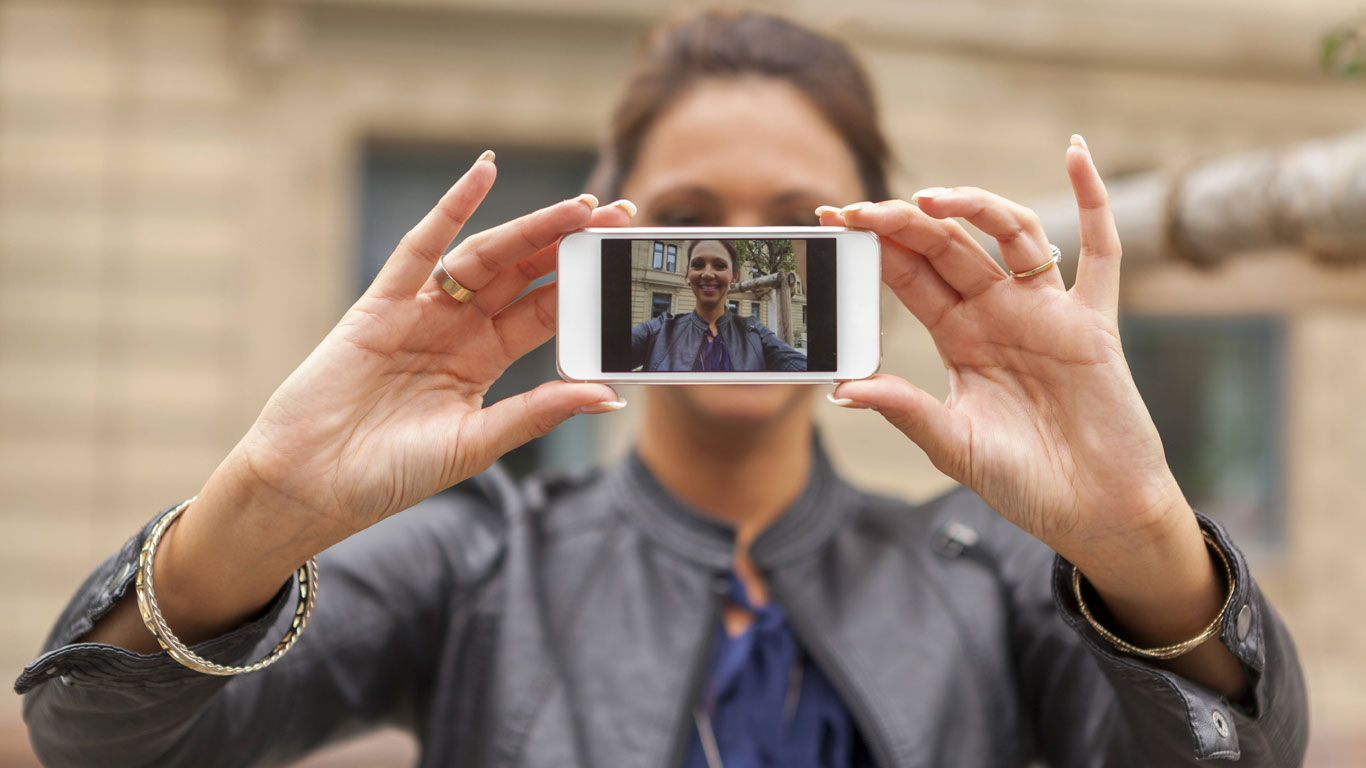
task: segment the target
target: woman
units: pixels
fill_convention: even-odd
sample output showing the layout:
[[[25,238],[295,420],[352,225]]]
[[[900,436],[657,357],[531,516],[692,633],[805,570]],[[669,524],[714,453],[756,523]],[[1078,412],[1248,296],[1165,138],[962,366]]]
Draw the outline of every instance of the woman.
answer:
[[[304,637],[268,669],[234,677],[205,676],[159,653],[130,595],[144,530],[92,576],[60,618],[43,654],[18,680],[36,750],[51,763],[183,765],[278,763],[377,722],[400,722],[420,734],[423,765],[953,765],[1188,765],[1237,756],[1254,765],[1297,765],[1306,743],[1304,688],[1291,640],[1221,528],[1191,511],[1166,466],[1159,440],[1125,366],[1115,324],[1119,250],[1103,187],[1084,143],[1075,141],[1065,159],[1082,214],[1083,251],[1075,287],[1065,290],[1036,217],[1018,205],[973,188],[923,190],[914,201],[821,207],[821,222],[871,229],[882,237],[886,283],[932,333],[950,372],[952,395],[944,404],[892,374],[840,385],[831,397],[838,406],[874,408],[966,488],[920,507],[858,493],[835,475],[813,436],[811,390],[798,387],[667,387],[649,391],[635,454],[617,468],[516,488],[489,466],[499,455],[576,413],[605,413],[625,406],[606,385],[553,382],[484,409],[480,396],[512,360],[552,335],[553,285],[517,298],[535,275],[552,270],[555,239],[582,226],[622,226],[637,209],[625,201],[596,209],[590,196],[562,202],[471,238],[441,256],[494,180],[493,157],[481,158],[404,239],[365,295],[290,377],[150,555],[161,616],[180,638],[223,664],[250,663],[286,632],[293,571],[318,552],[325,585]],[[707,14],[653,36],[615,120],[599,183],[638,202],[641,224],[759,225],[804,223],[817,205],[885,199],[885,152],[864,78],[843,47],[769,16]],[[962,216],[999,239],[1008,276],[952,218]],[[458,482],[449,500],[395,514]]]
[[[693,312],[679,316],[661,315],[638,325],[632,331],[632,368],[648,371],[807,371],[805,355],[787,345],[756,318],[740,316],[727,311],[727,296],[730,284],[738,273],[738,257],[733,243],[722,240],[691,240],[685,253],[686,279],[697,304]]]

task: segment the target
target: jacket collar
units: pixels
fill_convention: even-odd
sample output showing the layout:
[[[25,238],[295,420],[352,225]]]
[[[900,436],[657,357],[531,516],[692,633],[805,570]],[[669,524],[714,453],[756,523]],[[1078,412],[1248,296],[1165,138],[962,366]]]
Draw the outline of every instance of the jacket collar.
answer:
[[[647,538],[682,558],[710,569],[727,571],[732,567],[735,542],[735,527],[709,517],[672,496],[656,479],[636,452],[632,451],[628,459],[610,473],[609,482],[613,488],[612,496],[620,506],[622,514]],[[806,488],[793,504],[757,537],[751,548],[751,555],[762,571],[775,568],[814,552],[827,542],[840,526],[856,492],[837,477],[817,437],[813,439],[813,464]]]
[[[702,332],[706,332],[710,330],[708,323],[694,310],[687,315],[690,324],[696,329]],[[727,327],[731,324],[733,312],[728,309],[717,320],[717,325],[718,333],[725,333]]]

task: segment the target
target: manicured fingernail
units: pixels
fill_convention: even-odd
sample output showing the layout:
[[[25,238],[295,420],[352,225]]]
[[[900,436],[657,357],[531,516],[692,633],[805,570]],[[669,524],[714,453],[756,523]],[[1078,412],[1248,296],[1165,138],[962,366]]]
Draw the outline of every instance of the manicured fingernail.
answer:
[[[609,207],[617,207],[627,213],[628,217],[634,217],[638,210],[636,205],[631,201],[627,199],[620,199],[609,204]]]
[[[1073,134],[1070,138],[1070,144],[1072,145],[1081,147],[1089,152],[1089,148],[1084,139],[1080,134]]]
[[[872,204],[871,202],[866,201],[862,202],[859,202],[845,206],[837,212],[842,216],[866,208]]]
[[[614,401],[604,401],[580,407],[577,411],[578,414],[602,414],[623,410],[627,405],[626,400],[616,400]]]
[[[815,216],[820,217],[827,213],[839,214],[841,210],[833,206],[825,205],[821,205],[815,209]]]
[[[948,194],[952,190],[942,187],[929,187],[921,190],[913,194],[910,201],[918,205],[922,199],[931,200]]]
[[[574,201],[583,203],[588,207],[590,211],[595,209],[598,207],[599,203],[598,199],[593,195],[589,193],[584,193],[574,198]]]
[[[486,161],[492,163],[496,161],[496,156],[493,150],[486,150],[477,158],[476,162]]]
[[[847,398],[835,397],[833,392],[827,394],[827,400],[833,404],[842,407],[850,409],[858,409],[877,410],[874,406]]]

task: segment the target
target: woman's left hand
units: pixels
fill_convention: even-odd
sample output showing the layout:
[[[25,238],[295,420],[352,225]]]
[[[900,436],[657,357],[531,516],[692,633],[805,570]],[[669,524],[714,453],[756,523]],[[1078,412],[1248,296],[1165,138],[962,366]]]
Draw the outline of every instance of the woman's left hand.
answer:
[[[1066,164],[1080,211],[1081,251],[1075,284],[1068,290],[1058,269],[1052,267],[1030,277],[1011,277],[952,217],[961,217],[997,240],[1008,270],[1024,273],[1050,260],[1050,244],[1035,212],[976,187],[934,188],[917,193],[916,204],[894,201],[823,210],[822,223],[870,230],[882,237],[883,280],[929,330],[949,372],[951,391],[944,403],[900,377],[884,374],[839,385],[833,396],[839,404],[874,408],[920,446],[938,469],[977,492],[992,508],[1082,567],[1086,574],[1133,565],[1123,557],[1148,535],[1161,542],[1174,533],[1199,541],[1191,510],[1169,470],[1157,431],[1131,377],[1121,346],[1117,323],[1121,247],[1103,183],[1084,143],[1077,137],[1066,153]]]
[[[889,374],[841,384],[833,394],[839,404],[874,408],[922,448],[938,469],[977,492],[992,508],[1078,566],[1106,604],[1121,636],[1141,647],[1165,646],[1197,636],[1217,614],[1228,586],[1220,583],[1192,512],[1167,465],[1159,436],[1129,372],[1116,327],[1121,248],[1105,190],[1085,143],[1075,136],[1065,160],[1080,212],[1081,249],[1075,285],[1066,289],[1059,270],[1053,267],[1027,277],[1011,277],[952,217],[962,217],[997,240],[1009,271],[1028,272],[1051,259],[1048,240],[1035,213],[980,188],[928,189],[916,194],[918,206],[898,200],[822,212],[822,223],[869,229],[882,237],[883,279],[930,332],[949,372],[951,390],[944,403],[903,379]],[[1246,693],[1247,679],[1238,660],[1219,642],[1207,642],[1164,666],[1235,699]]]

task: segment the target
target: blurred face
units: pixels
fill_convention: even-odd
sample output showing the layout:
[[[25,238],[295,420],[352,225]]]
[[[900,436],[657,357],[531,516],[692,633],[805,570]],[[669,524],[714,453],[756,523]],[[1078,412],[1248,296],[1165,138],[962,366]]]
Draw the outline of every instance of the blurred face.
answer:
[[[638,204],[637,226],[746,226],[815,225],[814,209],[822,204],[843,205],[864,199],[855,158],[835,131],[797,89],[784,82],[765,78],[747,77],[704,81],[688,91],[657,119],[642,143],[635,167],[623,183],[623,195]],[[685,409],[690,416],[734,424],[773,419],[807,402],[806,387],[796,385],[656,387],[650,397],[665,398],[671,407]],[[689,262],[689,283],[694,268]]]
[[[686,279],[694,294],[699,307],[709,309],[724,305],[729,286],[734,277],[729,253],[720,241],[710,240],[697,243],[693,248],[688,262]]]

